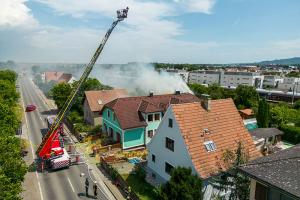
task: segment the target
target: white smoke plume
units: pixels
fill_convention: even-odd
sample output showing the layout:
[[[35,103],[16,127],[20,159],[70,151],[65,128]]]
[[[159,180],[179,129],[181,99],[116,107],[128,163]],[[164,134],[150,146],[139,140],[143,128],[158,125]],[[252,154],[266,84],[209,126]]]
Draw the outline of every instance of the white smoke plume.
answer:
[[[91,76],[97,78],[100,82],[104,84],[109,85],[115,88],[123,88],[128,90],[131,95],[148,95],[151,90],[155,94],[167,94],[174,93],[176,90],[182,92],[186,92],[193,93],[179,75],[175,75],[164,72],[160,72],[156,71],[153,65],[149,64],[140,64],[132,63],[134,64],[120,65],[96,65],[93,70]]]

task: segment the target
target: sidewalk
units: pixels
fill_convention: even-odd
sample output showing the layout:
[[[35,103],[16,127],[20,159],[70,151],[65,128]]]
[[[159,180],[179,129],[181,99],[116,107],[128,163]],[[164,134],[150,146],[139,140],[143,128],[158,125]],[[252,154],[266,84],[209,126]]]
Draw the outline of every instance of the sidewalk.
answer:
[[[76,147],[76,151],[80,154],[83,154],[86,162],[90,169],[92,174],[101,187],[101,189],[107,190],[108,188],[108,191],[104,193],[113,194],[109,197],[112,199],[120,200],[124,200],[125,199],[117,187],[114,185],[112,183],[99,169],[96,164],[99,164],[99,160],[97,160],[93,157],[90,157],[88,152],[86,152],[86,150],[83,145],[79,145],[82,144],[78,142],[77,138],[73,135],[71,133],[68,129],[67,126],[64,126],[65,131],[66,131],[74,142]],[[49,109],[56,109],[56,105],[54,104],[52,100],[47,99],[47,98],[37,86],[33,83],[39,92],[39,94]]]

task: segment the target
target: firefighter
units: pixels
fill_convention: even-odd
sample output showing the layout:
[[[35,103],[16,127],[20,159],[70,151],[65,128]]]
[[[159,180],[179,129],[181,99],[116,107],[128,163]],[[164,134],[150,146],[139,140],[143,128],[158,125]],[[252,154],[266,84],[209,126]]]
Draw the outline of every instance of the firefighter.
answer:
[[[94,197],[97,198],[97,188],[98,190],[97,186],[97,182],[95,180],[93,187],[94,193]]]
[[[126,197],[128,200],[132,198],[130,197],[131,193],[131,188],[130,185],[127,189],[126,193]]]
[[[86,196],[88,196],[89,183],[88,178],[86,178],[85,185],[86,192]]]

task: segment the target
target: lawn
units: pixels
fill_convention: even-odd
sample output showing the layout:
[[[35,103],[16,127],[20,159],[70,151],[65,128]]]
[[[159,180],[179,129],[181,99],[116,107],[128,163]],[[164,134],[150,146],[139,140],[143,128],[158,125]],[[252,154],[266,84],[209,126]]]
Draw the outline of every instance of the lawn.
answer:
[[[154,187],[141,178],[135,174],[125,174],[127,175],[122,175],[123,179],[128,183],[133,191],[138,195],[141,200],[152,200],[156,199],[155,191],[155,187]]]

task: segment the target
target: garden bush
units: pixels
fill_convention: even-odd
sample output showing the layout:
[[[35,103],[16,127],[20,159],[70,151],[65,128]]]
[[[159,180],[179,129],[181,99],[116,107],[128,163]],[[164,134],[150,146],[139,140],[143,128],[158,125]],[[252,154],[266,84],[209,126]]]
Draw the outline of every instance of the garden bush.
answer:
[[[296,144],[300,143],[300,127],[288,125],[282,125],[280,129],[284,132],[283,139],[284,140],[291,143]]]

